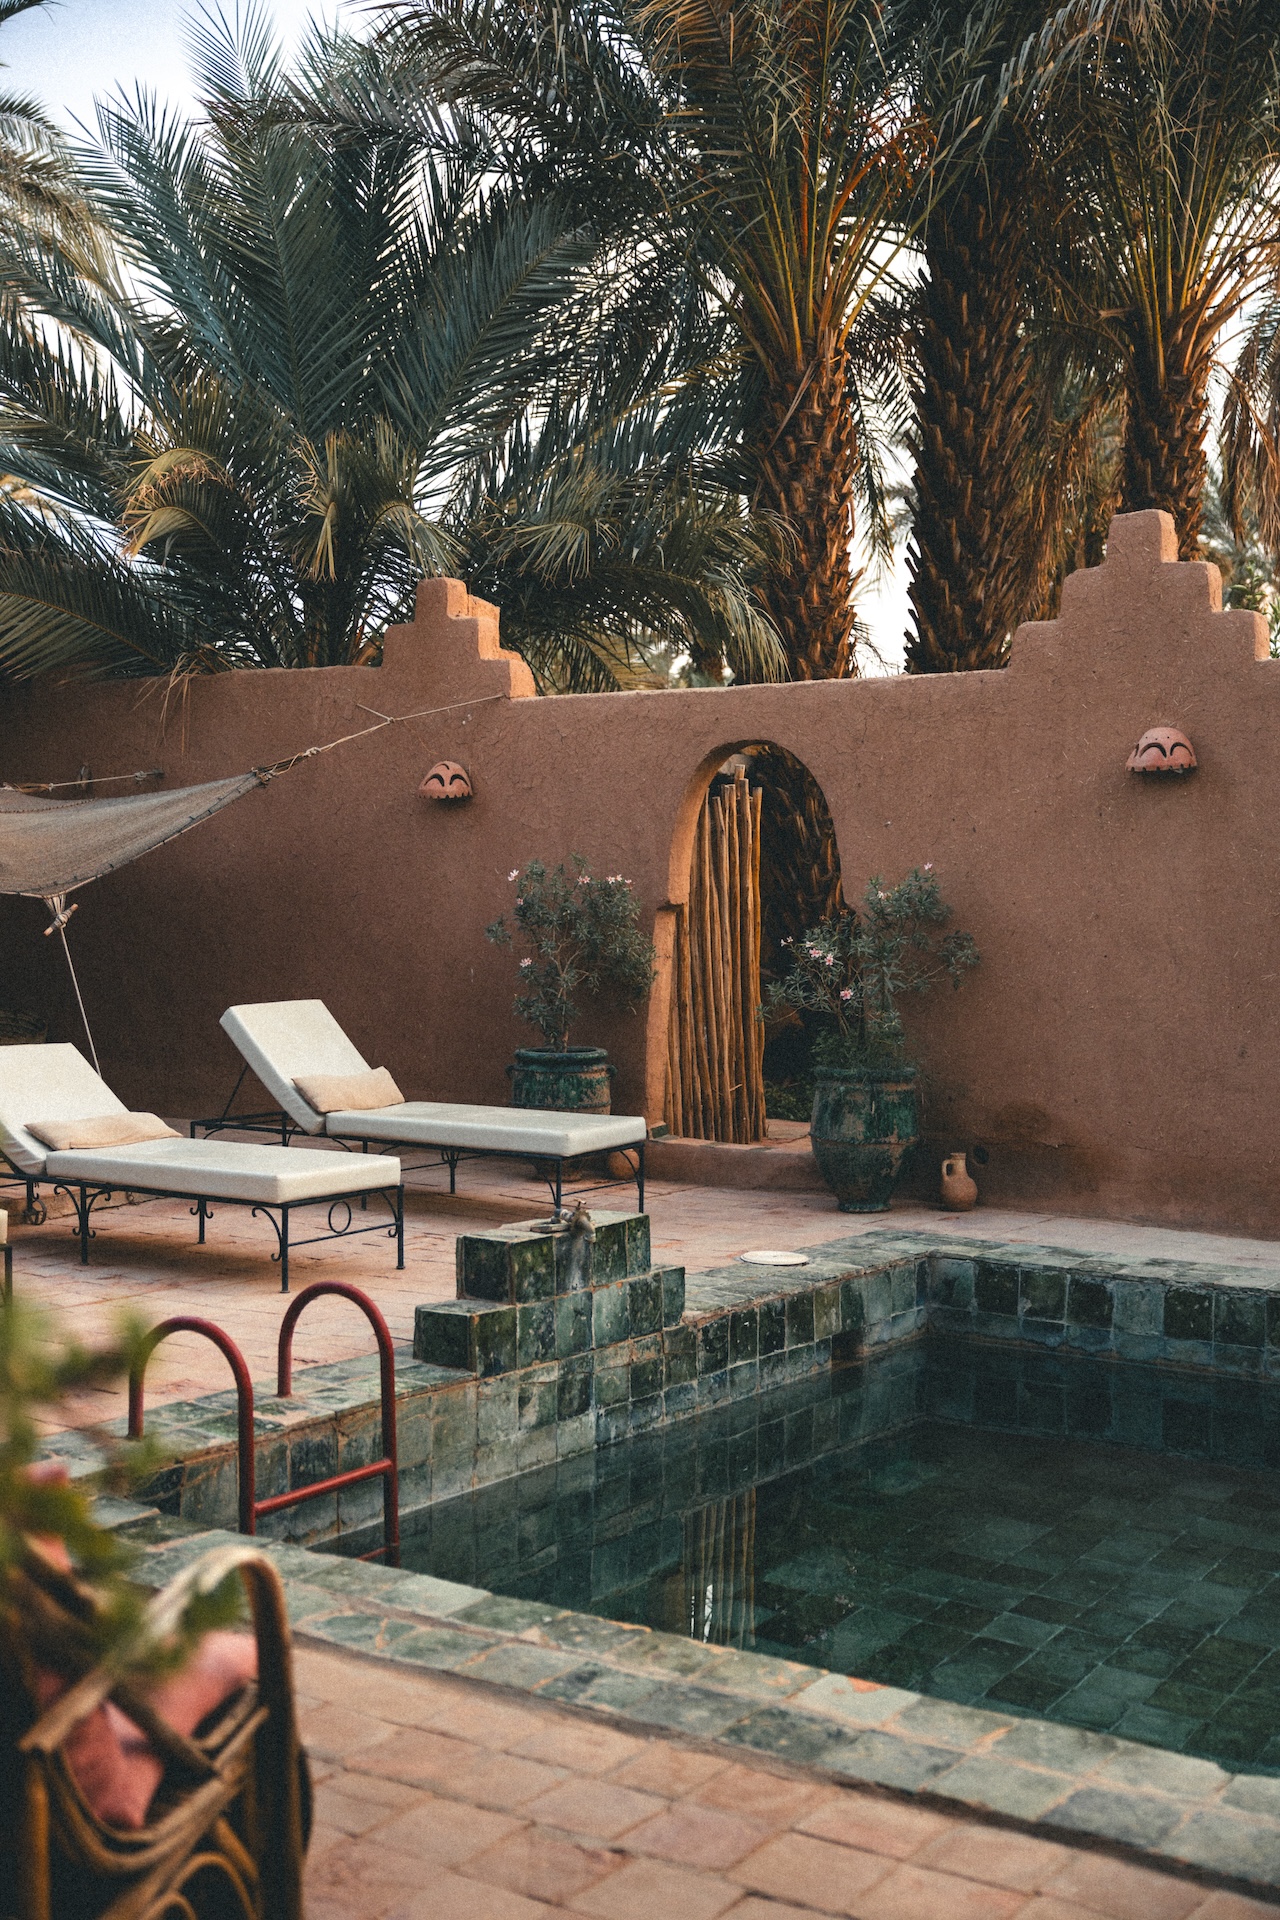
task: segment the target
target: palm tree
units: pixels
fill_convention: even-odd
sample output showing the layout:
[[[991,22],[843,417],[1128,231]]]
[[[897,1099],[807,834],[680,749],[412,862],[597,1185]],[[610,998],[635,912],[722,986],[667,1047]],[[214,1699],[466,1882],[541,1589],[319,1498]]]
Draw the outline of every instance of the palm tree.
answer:
[[[1125,400],[1119,503],[1128,511],[1158,506],[1173,514],[1183,557],[1197,553],[1205,485],[1209,384],[1224,332],[1280,258],[1280,43],[1273,0],[1116,0],[1093,59],[1079,64],[1046,107],[1045,136],[1064,160],[1058,172],[1057,283],[1066,324],[1093,335],[1100,352],[1111,354]]]
[[[391,36],[436,84],[481,107],[508,141],[535,141],[549,166],[577,176],[584,201],[600,177],[602,218],[617,216],[620,179],[627,184],[626,218],[648,217],[652,248],[698,277],[733,328],[739,349],[736,479],[750,503],[780,530],[779,551],[761,581],[761,598],[782,639],[793,678],[836,676],[852,671],[854,502],[866,503],[872,538],[886,538],[877,439],[867,416],[894,393],[897,340],[883,307],[927,158],[899,80],[902,54],[895,7],[866,0],[787,0],[543,0],[507,8],[487,0],[383,0]]]
[[[727,305],[757,371],[755,403],[742,450],[754,498],[785,527],[790,551],[765,578],[764,600],[786,644],[793,677],[843,676],[851,668],[853,511],[860,465],[874,459],[874,449],[859,432],[859,392],[850,350],[859,322],[868,322],[901,238],[898,226],[922,159],[892,71],[892,25],[885,10],[853,0],[776,7],[767,0],[647,0],[635,17],[648,64],[677,95],[676,124],[685,158],[684,208],[726,287]]]
[[[1012,630],[1029,609],[1042,565],[1043,519],[1027,511],[1049,426],[1034,342],[1034,257],[1027,209],[1045,203],[1046,164],[1030,134],[1026,109],[1056,64],[1078,8],[1049,18],[1035,0],[989,0],[980,6],[940,0],[920,10],[916,93],[932,124],[950,133],[948,162],[922,233],[924,274],[914,302],[915,412],[907,443],[914,458],[908,574],[913,629],[906,642],[907,672],[990,669],[1004,664]]]
[[[24,96],[0,92],[0,227],[34,229],[70,245],[76,242],[92,249],[98,237],[76,180],[74,164],[65,139],[38,103]],[[45,5],[47,0],[0,0],[0,28],[21,14]]]
[[[1210,489],[1215,523],[1209,530],[1211,546],[1229,578],[1240,570],[1265,571],[1273,584],[1280,575],[1280,388],[1280,279],[1278,275],[1260,300],[1228,380],[1222,420],[1222,472],[1220,484]],[[1252,604],[1238,600],[1233,591],[1233,604]]]
[[[348,111],[353,98],[386,105],[390,80],[378,50],[316,30],[298,75],[287,74],[261,17],[250,12],[237,36],[211,26],[198,38],[203,121],[188,125],[141,97],[100,108],[101,149],[82,161],[90,194],[121,244],[121,265],[94,273],[36,235],[13,235],[3,251],[8,309],[0,343],[0,463],[25,490],[0,501],[0,660],[11,674],[70,667],[143,672],[249,665],[316,666],[371,659],[423,573],[470,566],[498,521],[507,535],[483,582],[508,607],[507,641],[527,646],[545,684],[606,686],[634,678],[654,640],[684,645],[709,632],[736,669],[769,675],[779,650],[742,577],[764,552],[740,507],[690,459],[677,408],[637,405],[638,370],[616,347],[617,320],[593,282],[596,244],[553,193],[527,197],[494,177],[492,150],[458,117]],[[658,384],[680,366],[684,343],[678,315],[648,339],[646,369]],[[552,602],[567,638],[557,652]]]

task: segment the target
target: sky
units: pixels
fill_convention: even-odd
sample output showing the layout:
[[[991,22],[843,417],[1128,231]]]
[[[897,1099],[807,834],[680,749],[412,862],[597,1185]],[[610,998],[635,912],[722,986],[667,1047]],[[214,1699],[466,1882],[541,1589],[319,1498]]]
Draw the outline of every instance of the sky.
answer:
[[[113,92],[122,84],[131,92],[138,83],[176,103],[191,104],[185,25],[200,9],[181,0],[49,0],[47,4],[15,17],[0,30],[0,58],[8,72],[1,77],[5,88],[35,95],[66,126],[79,122],[92,128],[94,97]],[[292,45],[313,12],[333,18],[336,0],[262,0],[262,10],[274,19],[280,40]],[[205,9],[234,19],[236,0],[226,0],[224,6],[210,5]],[[360,12],[357,4],[345,7],[353,18]]]
[[[8,21],[0,32],[0,87],[37,98],[69,130],[94,127],[94,98],[141,86],[178,106],[192,106],[187,48],[187,24],[200,10],[179,0],[49,0],[47,4]],[[870,628],[872,642],[890,671],[900,666],[906,610],[904,569],[900,563],[887,580],[865,582],[857,597],[858,615]],[[331,20],[337,12],[356,25],[365,7],[356,0],[258,0],[286,47],[295,45],[309,18],[320,11]],[[236,0],[206,0],[206,10],[234,19]],[[868,660],[870,671],[882,670]]]

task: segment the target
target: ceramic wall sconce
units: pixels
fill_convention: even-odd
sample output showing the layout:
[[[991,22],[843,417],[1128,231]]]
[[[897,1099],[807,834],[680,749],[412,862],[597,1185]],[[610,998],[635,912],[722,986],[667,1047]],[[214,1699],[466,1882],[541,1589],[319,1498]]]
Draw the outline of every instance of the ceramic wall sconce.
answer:
[[[1127,772],[1145,776],[1185,776],[1196,769],[1197,761],[1190,739],[1180,730],[1159,726],[1144,733],[1126,762]]]
[[[467,770],[459,763],[451,761],[442,761],[432,767],[423,780],[418,790],[420,797],[438,802],[455,803],[470,800],[473,796],[473,787]]]

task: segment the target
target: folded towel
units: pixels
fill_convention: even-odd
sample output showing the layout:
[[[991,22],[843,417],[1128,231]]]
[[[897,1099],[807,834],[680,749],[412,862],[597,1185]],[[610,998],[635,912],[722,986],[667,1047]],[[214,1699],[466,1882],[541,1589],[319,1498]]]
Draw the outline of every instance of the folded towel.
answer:
[[[352,1110],[366,1111],[404,1104],[404,1098],[388,1070],[382,1067],[348,1075],[309,1075],[295,1078],[293,1084],[311,1107],[320,1114]]]
[[[44,1145],[55,1151],[101,1148],[181,1136],[153,1113],[119,1113],[89,1118],[27,1123],[27,1130]]]

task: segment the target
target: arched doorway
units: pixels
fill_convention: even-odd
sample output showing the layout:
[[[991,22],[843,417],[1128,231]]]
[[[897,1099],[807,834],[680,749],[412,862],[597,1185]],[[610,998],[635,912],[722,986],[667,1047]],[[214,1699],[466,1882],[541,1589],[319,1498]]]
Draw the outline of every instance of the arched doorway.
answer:
[[[820,788],[801,760],[775,743],[744,743],[699,769],[678,820],[672,858],[673,940],[666,1034],[664,1122],[674,1135],[747,1144],[766,1139],[768,1121],[808,1119],[808,1035],[794,1017],[765,1028],[760,1009],[766,986],[786,969],[786,943],[841,906],[839,859],[831,817]]]

